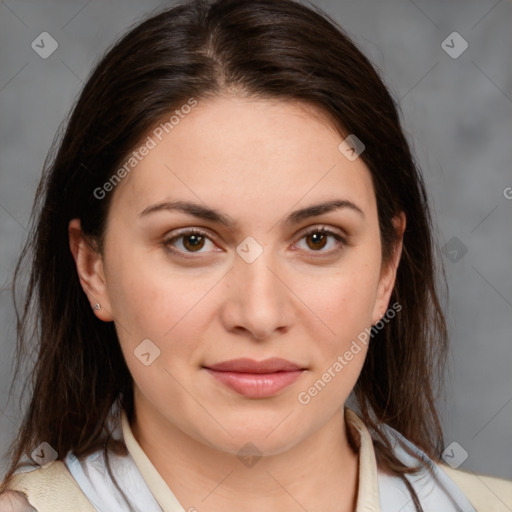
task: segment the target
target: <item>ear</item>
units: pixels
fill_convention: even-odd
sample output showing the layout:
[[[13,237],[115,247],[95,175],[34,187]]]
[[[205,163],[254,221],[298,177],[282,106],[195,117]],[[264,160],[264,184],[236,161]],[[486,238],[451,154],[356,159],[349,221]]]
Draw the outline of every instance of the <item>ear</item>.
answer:
[[[70,249],[75,262],[80,283],[89,300],[92,309],[98,318],[104,321],[112,321],[111,307],[108,295],[102,257],[100,253],[83,233],[81,227],[80,219],[73,219],[69,222],[68,229]],[[100,304],[100,310],[95,309],[95,304]]]
[[[376,324],[385,315],[393,288],[395,283],[397,269],[401,258],[403,243],[403,236],[406,225],[406,218],[404,212],[400,212],[400,214],[394,217],[392,221],[397,237],[390,261],[382,265],[375,304],[372,316],[372,325]]]

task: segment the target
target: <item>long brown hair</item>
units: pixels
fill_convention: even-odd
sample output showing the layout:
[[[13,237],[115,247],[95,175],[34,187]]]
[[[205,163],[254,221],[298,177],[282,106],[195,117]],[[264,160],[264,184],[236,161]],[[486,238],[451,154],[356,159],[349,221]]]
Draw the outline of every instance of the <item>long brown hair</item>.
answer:
[[[100,201],[94,195],[154,125],[192,97],[199,99],[229,91],[248,96],[306,103],[324,112],[344,136],[354,133],[366,145],[361,157],[371,174],[376,195],[384,262],[388,261],[397,237],[391,221],[396,213],[404,211],[407,219],[402,255],[391,300],[403,306],[401,312],[372,338],[363,368],[354,391],[363,420],[373,431],[378,462],[402,477],[410,470],[393,455],[392,448],[378,430],[381,424],[392,426],[437,461],[442,449],[442,431],[435,403],[447,350],[446,326],[436,286],[437,256],[425,185],[400,125],[398,107],[372,65],[334,21],[316,7],[289,0],[196,0],[169,8],[137,25],[109,50],[91,74],[73,110],[62,137],[54,142],[54,155],[47,160],[34,205],[30,235],[17,264],[13,287],[17,318],[16,375],[28,353],[37,354],[30,376],[30,400],[19,433],[9,450],[10,466],[2,485],[11,477],[23,456],[46,440],[62,460],[71,449],[78,458],[108,445],[112,433],[108,420],[123,407],[131,419],[133,411],[132,379],[122,355],[113,323],[104,323],[96,318],[80,285],[69,246],[68,222],[79,217],[83,230],[101,251],[105,225],[112,193]],[[18,287],[28,260],[30,269],[21,307],[16,306]],[[113,449],[123,450],[123,445],[112,444]]]

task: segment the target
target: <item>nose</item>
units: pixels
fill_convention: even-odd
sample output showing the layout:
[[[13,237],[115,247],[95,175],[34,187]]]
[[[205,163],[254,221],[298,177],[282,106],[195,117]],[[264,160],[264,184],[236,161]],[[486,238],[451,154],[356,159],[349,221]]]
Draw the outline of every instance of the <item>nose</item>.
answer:
[[[260,341],[268,339],[278,332],[284,333],[289,329],[292,316],[291,291],[287,288],[283,274],[274,259],[264,250],[255,260],[249,263],[237,255],[232,269],[226,277],[228,281],[228,295],[222,311],[222,319],[226,329],[231,332],[244,332],[254,339]]]

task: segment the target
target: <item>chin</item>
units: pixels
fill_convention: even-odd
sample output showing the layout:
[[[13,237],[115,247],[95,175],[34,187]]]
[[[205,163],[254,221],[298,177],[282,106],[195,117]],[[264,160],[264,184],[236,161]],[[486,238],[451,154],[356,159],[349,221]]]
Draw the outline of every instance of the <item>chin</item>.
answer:
[[[287,409],[288,412],[279,416],[279,420],[269,419],[271,418],[256,420],[253,415],[254,422],[243,421],[223,420],[217,416],[218,422],[225,426],[229,434],[222,429],[215,432],[202,432],[201,441],[217,450],[239,456],[246,455],[250,456],[253,450],[257,454],[269,456],[276,455],[287,451],[307,437],[308,433],[303,422],[293,425],[283,420],[292,409]]]

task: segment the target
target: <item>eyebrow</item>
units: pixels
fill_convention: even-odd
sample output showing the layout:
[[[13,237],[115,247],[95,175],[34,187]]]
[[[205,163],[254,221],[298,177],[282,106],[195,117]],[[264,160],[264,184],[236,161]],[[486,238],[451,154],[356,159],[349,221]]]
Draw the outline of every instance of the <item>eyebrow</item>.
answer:
[[[151,205],[138,214],[142,217],[156,212],[165,211],[179,211],[201,219],[210,221],[224,225],[228,228],[233,229],[237,227],[238,223],[229,216],[215,209],[203,206],[197,203],[186,201],[169,201]],[[306,207],[293,212],[286,217],[285,223],[290,225],[297,224],[306,219],[341,209],[349,209],[359,214],[364,218],[364,211],[351,201],[343,199],[333,199]]]

